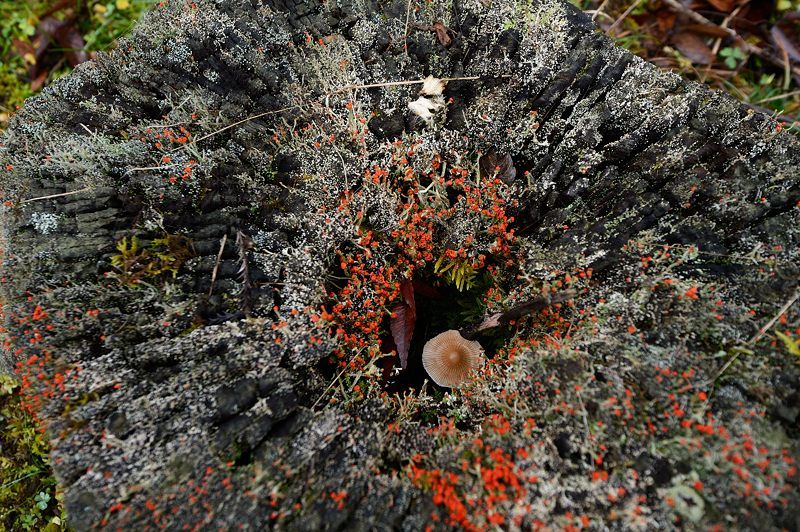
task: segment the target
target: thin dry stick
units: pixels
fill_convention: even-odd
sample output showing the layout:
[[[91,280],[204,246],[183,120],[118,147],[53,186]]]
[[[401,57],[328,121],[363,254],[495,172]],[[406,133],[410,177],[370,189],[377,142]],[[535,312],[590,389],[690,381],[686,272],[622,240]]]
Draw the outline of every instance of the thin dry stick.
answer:
[[[683,5],[676,0],[662,0],[670,7],[694,21],[702,25],[715,26],[719,27],[719,26],[700,14]],[[722,27],[722,29],[732,37],[736,37],[736,32],[729,28]]]
[[[350,90],[354,90],[363,89],[383,87],[423,84],[426,81],[423,79],[416,80],[412,80],[380,83],[361,85],[351,85],[345,86],[327,95],[331,95]],[[453,81],[478,80],[481,76],[467,76],[469,77],[446,78],[441,78],[441,80],[446,82]],[[511,76],[503,75],[503,79]]]
[[[606,35],[611,35],[613,30],[615,30],[634,9],[640,4],[642,0],[637,0],[630,6],[626,10],[606,31]]]
[[[791,92],[770,97],[759,100],[755,103],[760,104],[769,102],[786,98],[789,98],[800,95],[800,90],[796,90]]]
[[[345,367],[335,378],[315,402],[312,406],[312,411],[327,394],[330,390],[339,380],[343,374],[349,367]]]
[[[597,17],[603,10],[607,4],[609,0],[603,0],[603,1],[594,12],[591,18],[594,21]]]
[[[742,4],[736,7],[722,22],[719,26],[722,29],[728,31],[728,24],[737,16],[739,12],[750,0],[745,0]],[[723,38],[717,38],[714,42],[712,49],[712,54],[715,58],[719,51]],[[705,76],[711,72],[711,65],[708,65],[705,70],[705,72],[702,81],[705,82]]]
[[[728,25],[738,14],[743,7],[747,4],[747,1],[741,5],[737,6],[722,22],[719,26],[722,30],[729,31]],[[719,51],[722,42],[722,38],[717,38],[712,49],[712,53],[715,57]]]
[[[800,290],[797,290],[793,297],[786,302],[777,314],[754,335],[745,345],[753,345],[765,334],[766,334],[787,310],[800,298]],[[741,350],[733,356],[726,363],[717,374],[714,378],[712,382],[716,382],[725,372],[738,358],[741,353]]]
[[[302,105],[298,104],[272,111],[264,112],[241,120],[228,125],[220,129],[203,136],[194,139],[195,143],[199,142],[214,136],[226,130],[247,122],[266,116],[283,112],[297,108],[302,107]]]
[[[227,239],[227,233],[225,233],[221,239],[220,243],[220,247],[217,255],[216,260],[214,267],[212,271],[211,281],[209,290],[208,294],[209,298],[212,294],[214,286],[224,249]]]
[[[173,168],[181,165],[177,163],[173,164],[147,167],[136,167],[127,169],[126,172],[143,171],[159,170]]]
[[[40,197],[36,197],[23,200],[19,203],[23,204],[31,202],[43,200],[69,196],[89,191],[92,188],[87,187],[75,191],[67,192]]]
[[[404,37],[404,51],[407,57],[408,55],[408,51],[407,38],[409,34],[409,28],[410,16],[412,0],[408,0],[407,4],[407,8],[405,24]]]

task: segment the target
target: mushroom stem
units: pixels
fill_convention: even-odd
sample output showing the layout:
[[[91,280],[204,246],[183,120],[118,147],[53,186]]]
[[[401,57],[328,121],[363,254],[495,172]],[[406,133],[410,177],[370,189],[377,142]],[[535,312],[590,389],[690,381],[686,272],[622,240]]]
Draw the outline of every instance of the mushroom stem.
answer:
[[[575,291],[570,289],[553,295],[539,295],[514,307],[504,312],[496,313],[484,318],[481,322],[469,325],[459,330],[460,334],[467,340],[471,340],[481,332],[490,329],[508,325],[511,321],[516,320],[524,316],[544,309],[554,304],[568,300],[572,298],[576,295]]]

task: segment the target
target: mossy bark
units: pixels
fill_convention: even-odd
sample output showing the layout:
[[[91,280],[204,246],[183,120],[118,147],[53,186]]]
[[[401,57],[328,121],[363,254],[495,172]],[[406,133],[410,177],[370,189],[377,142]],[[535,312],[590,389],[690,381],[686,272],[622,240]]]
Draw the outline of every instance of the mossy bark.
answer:
[[[440,468],[459,467],[467,442],[478,436],[511,453],[533,444],[536,450],[514,455],[516,471],[537,470],[520,500],[496,502],[510,528],[548,521],[563,526],[579,515],[611,528],[699,526],[738,521],[742,527],[797,528],[798,485],[789,460],[797,456],[800,369],[784,345],[768,332],[756,334],[773,316],[782,315],[779,330],[797,328],[797,304],[779,312],[798,288],[800,273],[800,145],[771,119],[726,96],[682,80],[614,47],[582,13],[565,3],[303,1],[201,1],[156,7],[117,50],[82,66],[32,100],[15,116],[0,145],[4,240],[4,284],[8,346],[5,364],[28,380],[28,401],[39,410],[53,443],[53,462],[74,528],[194,526],[300,529],[410,529],[463,525],[432,495],[430,482],[409,477],[411,457],[424,455]],[[522,348],[501,384],[484,375],[463,405],[456,439],[432,436],[427,418],[450,412],[430,395],[420,397],[410,418],[378,392],[329,403],[340,384],[323,366],[339,341],[305,312],[325,302],[336,251],[365,224],[391,232],[394,196],[376,192],[365,205],[365,222],[330,228],[324,221],[345,191],[361,187],[365,171],[387,162],[392,140],[413,138],[432,144],[444,156],[494,151],[512,156],[515,167],[516,272],[525,290],[561,279],[564,272],[591,271],[566,319],[596,316],[597,324],[567,330],[562,343]],[[767,487],[777,491],[760,499],[725,488],[738,477],[723,442],[708,443],[713,460],[670,442],[698,434],[661,416],[684,397],[680,411],[694,409],[694,425],[720,427],[786,460],[780,484],[754,464],[748,472],[752,490]],[[164,233],[186,235],[194,254],[178,271],[130,286],[109,275],[117,241],[136,233],[145,247]],[[348,86],[421,79],[428,75],[452,79],[444,94],[452,103],[434,124],[417,120],[407,109],[417,85],[340,90]],[[631,425],[619,424],[606,400],[615,395],[631,400]],[[426,28],[439,20],[452,30],[453,43],[446,47]],[[490,405],[505,387],[519,398],[512,411]],[[510,421],[512,433],[490,432],[485,424],[499,412]],[[632,425],[653,419],[667,436],[639,434]],[[364,140],[360,145],[339,134],[351,128]],[[533,434],[522,431],[530,415],[538,421]],[[352,126],[352,104],[367,124]],[[465,479],[456,491],[464,501],[470,497]],[[611,473],[608,483],[591,476],[600,469]],[[695,404],[700,392],[711,397],[705,407]],[[713,382],[730,358],[739,360]],[[747,421],[748,409],[763,414]],[[445,232],[434,239],[460,239]]]

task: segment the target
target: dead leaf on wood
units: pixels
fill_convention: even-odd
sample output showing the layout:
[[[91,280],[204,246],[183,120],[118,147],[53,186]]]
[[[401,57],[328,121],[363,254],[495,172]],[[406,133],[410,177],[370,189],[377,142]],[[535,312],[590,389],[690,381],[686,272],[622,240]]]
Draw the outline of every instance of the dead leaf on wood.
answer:
[[[671,40],[673,45],[686,57],[696,64],[707,65],[713,63],[715,57],[711,49],[706,44],[701,37],[693,33],[682,31],[672,36]]]
[[[441,96],[445,88],[446,81],[436,78],[432,76],[427,76],[423,81],[423,85],[419,92],[422,96]]]
[[[480,172],[481,178],[489,176],[496,176],[504,182],[509,183],[513,182],[516,176],[516,171],[511,156],[507,154],[498,154],[493,150],[480,158]]]
[[[451,30],[442,23],[438,21],[433,23],[432,27],[440,44],[447,48],[452,45],[452,39],[450,36]]]
[[[440,109],[444,108],[445,104],[443,99],[441,96],[432,98],[427,98],[421,95],[417,100],[408,103],[408,107],[412,112],[421,118],[426,121],[432,120],[434,116]]]
[[[398,304],[392,309],[393,315],[390,321],[390,328],[393,339],[397,347],[398,355],[400,359],[402,369],[406,369],[409,349],[416,321],[416,310],[413,286],[412,282],[408,280],[404,280],[400,282],[400,291],[403,301]]]

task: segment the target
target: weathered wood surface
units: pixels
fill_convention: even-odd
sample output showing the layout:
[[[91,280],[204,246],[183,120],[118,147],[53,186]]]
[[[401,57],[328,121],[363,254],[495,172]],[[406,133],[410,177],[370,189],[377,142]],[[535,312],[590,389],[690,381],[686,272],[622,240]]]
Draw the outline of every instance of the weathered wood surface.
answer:
[[[518,2],[225,1],[169,2],[150,13],[118,51],[86,64],[27,104],[15,117],[0,147],[4,234],[4,293],[9,341],[6,364],[30,382],[28,400],[39,409],[52,439],[54,464],[74,528],[224,527],[349,530],[447,528],[462,519],[453,501],[464,501],[467,521],[480,529],[502,514],[505,528],[591,523],[616,529],[729,526],[761,530],[800,527],[797,463],[800,373],[796,360],[772,332],[798,328],[798,307],[790,303],[800,274],[800,153],[797,140],[768,118],[727,97],[663,72],[613,46],[582,13],[562,2]],[[510,364],[497,364],[450,404],[438,393],[400,404],[370,385],[362,400],[350,389],[343,395],[322,363],[340,344],[303,309],[320,308],[339,248],[358,231],[353,219],[327,224],[343,190],[360,188],[365,171],[389,163],[393,140],[405,134],[452,167],[460,154],[510,153],[517,171],[511,189],[517,239],[513,269],[522,296],[573,271],[579,294],[562,319],[576,325],[553,333],[539,322],[519,331],[535,345],[520,348]],[[165,231],[190,238],[194,253],[175,276],[130,288],[104,275],[121,237],[156,238]],[[427,77],[479,79],[449,82],[444,97],[453,99],[443,120],[426,126],[407,111],[418,85],[339,91],[343,87]],[[487,502],[486,479],[470,461],[485,450],[473,439],[509,454],[483,465],[508,463],[522,490],[503,476],[508,497]],[[397,227],[394,195],[365,185],[365,224],[386,235]],[[243,303],[237,231],[250,235],[247,301]],[[438,498],[434,468],[456,474],[454,492]],[[356,113],[370,120],[361,144],[347,140]],[[431,432],[438,414],[459,419],[452,433]],[[428,28],[438,20],[452,30],[446,48]],[[437,252],[465,235],[433,234]],[[770,331],[757,335],[773,316],[782,316]],[[739,358],[711,385],[725,363]],[[228,238],[217,266],[222,235]]]

